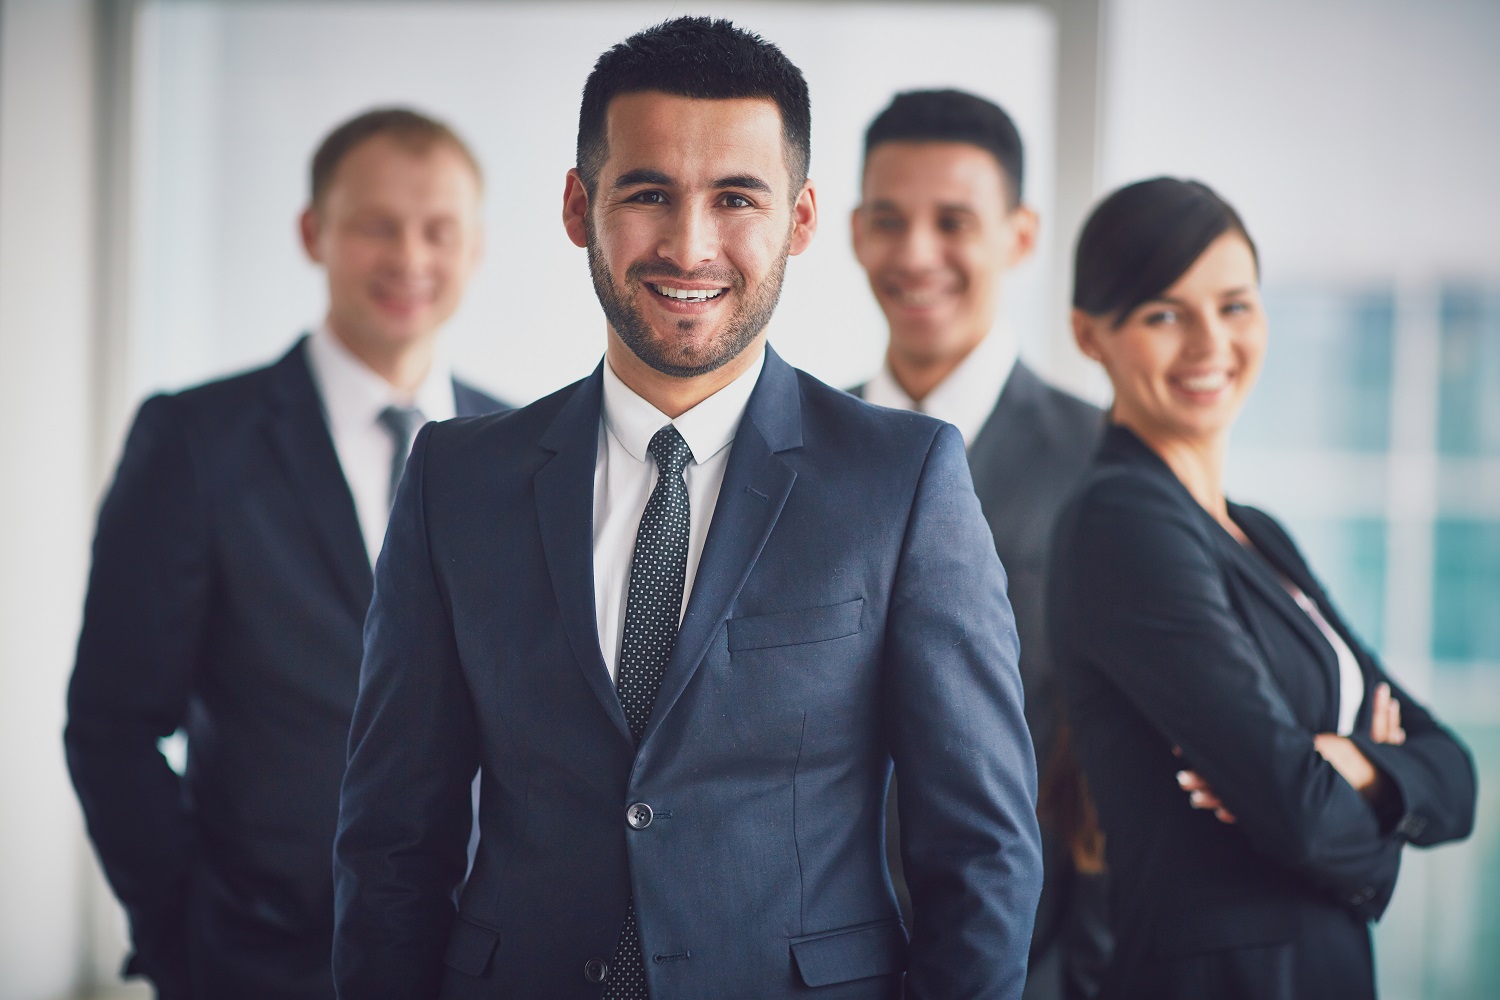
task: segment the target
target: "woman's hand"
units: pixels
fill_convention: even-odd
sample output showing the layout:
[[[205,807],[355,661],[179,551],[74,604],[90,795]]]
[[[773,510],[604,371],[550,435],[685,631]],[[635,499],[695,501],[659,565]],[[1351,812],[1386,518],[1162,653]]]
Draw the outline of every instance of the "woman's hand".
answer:
[[[1373,800],[1381,791],[1382,775],[1350,739],[1333,733],[1321,733],[1314,737],[1314,748],[1346,781],[1368,801]],[[1375,688],[1372,710],[1371,737],[1373,742],[1400,746],[1406,739],[1401,723],[1399,701],[1393,698],[1389,684],[1381,683]],[[1236,822],[1234,815],[1226,808],[1208,783],[1193,770],[1181,770],[1176,775],[1179,786],[1188,793],[1192,808],[1211,810],[1220,821],[1229,824]],[[1180,757],[1181,749],[1174,746],[1173,753]]]

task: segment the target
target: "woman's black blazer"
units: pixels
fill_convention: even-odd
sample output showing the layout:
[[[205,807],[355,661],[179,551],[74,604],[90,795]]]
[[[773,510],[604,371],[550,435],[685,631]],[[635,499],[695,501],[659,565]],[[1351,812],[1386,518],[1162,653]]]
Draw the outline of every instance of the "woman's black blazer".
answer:
[[[1117,949],[1103,998],[1354,998],[1375,996],[1368,923],[1380,916],[1392,895],[1403,844],[1430,845],[1467,836],[1475,814],[1476,778],[1468,750],[1390,678],[1349,631],[1281,525],[1259,510],[1231,504],[1230,513],[1258,551],[1247,551],[1195,501],[1162,460],[1131,432],[1115,424],[1057,525],[1049,585],[1049,627],[1079,755],[1105,831]],[[1338,712],[1338,667],[1332,647],[1277,581],[1279,571],[1315,602],[1358,657],[1367,692],[1355,733],[1370,732],[1370,691],[1385,681],[1400,701],[1407,740],[1403,746],[1375,745],[1364,734],[1351,737],[1388,780],[1389,792],[1374,809],[1314,750],[1313,734],[1335,731]],[[1185,766],[1200,772],[1239,821],[1230,826],[1191,806],[1174,775]]]

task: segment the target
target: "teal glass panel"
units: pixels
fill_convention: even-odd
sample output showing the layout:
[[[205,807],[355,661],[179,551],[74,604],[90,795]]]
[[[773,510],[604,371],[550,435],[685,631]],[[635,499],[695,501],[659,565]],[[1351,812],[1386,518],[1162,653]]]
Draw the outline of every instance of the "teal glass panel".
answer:
[[[1500,456],[1500,292],[1457,287],[1444,290],[1441,303],[1441,380],[1439,398],[1439,451],[1445,455],[1470,457]]]
[[[1390,441],[1390,401],[1395,314],[1394,297],[1390,290],[1333,291],[1316,289],[1282,288],[1262,292],[1270,331],[1264,371],[1235,429],[1235,445],[1305,449],[1318,448],[1372,452],[1385,451]]]
[[[1441,519],[1435,525],[1432,654],[1436,661],[1500,662],[1500,522],[1451,519]]]

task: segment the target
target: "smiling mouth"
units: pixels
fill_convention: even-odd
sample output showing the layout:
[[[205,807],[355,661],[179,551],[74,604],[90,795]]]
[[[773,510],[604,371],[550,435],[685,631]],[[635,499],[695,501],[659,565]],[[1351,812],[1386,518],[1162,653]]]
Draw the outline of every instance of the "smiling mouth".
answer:
[[[888,294],[896,303],[904,307],[923,308],[937,304],[945,298],[947,293],[940,290],[891,290]]]
[[[1176,380],[1186,390],[1193,393],[1209,393],[1217,391],[1227,386],[1230,380],[1230,374],[1222,371],[1189,377],[1183,377]]]
[[[722,295],[728,288],[700,289],[690,289],[678,288],[656,284],[648,284],[649,288],[656,294],[674,301],[693,303],[710,301]]]

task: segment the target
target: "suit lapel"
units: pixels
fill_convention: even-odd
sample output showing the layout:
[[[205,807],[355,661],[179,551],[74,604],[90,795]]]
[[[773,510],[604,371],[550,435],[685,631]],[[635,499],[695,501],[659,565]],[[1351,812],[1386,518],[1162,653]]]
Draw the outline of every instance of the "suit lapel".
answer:
[[[271,388],[272,408],[267,425],[269,436],[303,512],[311,523],[321,549],[357,619],[362,622],[372,597],[373,577],[353,501],[341,469],[318,394],[306,361],[306,336],[272,370]]]
[[[688,684],[725,620],[781,513],[797,475],[776,453],[802,446],[799,388],[795,371],[767,345],[765,365],[736,432],[694,584],[672,654],[665,671],[641,745],[649,741]]]
[[[1335,722],[1337,718],[1339,680],[1337,659],[1331,645],[1309,616],[1298,605],[1275,574],[1279,571],[1311,598],[1312,594],[1276,557],[1269,542],[1251,519],[1235,518],[1236,522],[1250,539],[1256,551],[1251,552],[1221,529],[1218,540],[1221,550],[1237,571],[1237,575],[1260,594],[1262,602],[1275,610],[1302,640],[1317,662]]]
[[[994,408],[968,450],[968,457],[974,485],[993,533],[1002,541],[1001,548],[1011,552],[1015,547],[1004,544],[1002,536],[1017,530],[1028,530],[1030,518],[1023,512],[1009,509],[1025,503],[1026,492],[1015,479],[1034,469],[1032,458],[1038,445],[1038,428],[1035,413],[1041,382],[1019,359],[1005,384]]]
[[[539,443],[554,454],[552,459],[539,469],[534,479],[538,519],[543,548],[565,633],[584,677],[624,740],[635,745],[600,649],[594,591],[593,540],[593,500],[602,394],[602,366],[584,380],[558,413]]]

